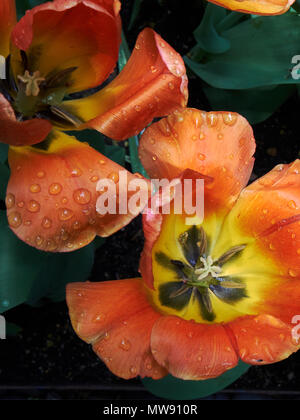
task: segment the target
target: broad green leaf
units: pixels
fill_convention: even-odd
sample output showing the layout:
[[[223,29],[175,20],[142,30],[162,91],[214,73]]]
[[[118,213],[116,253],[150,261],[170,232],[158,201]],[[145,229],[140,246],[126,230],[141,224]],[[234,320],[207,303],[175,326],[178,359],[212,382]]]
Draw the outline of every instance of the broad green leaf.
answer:
[[[36,6],[46,2],[46,0],[16,0],[17,14],[19,20],[24,14],[25,14],[26,10],[30,9]]]
[[[230,41],[231,49],[221,54],[207,54],[201,63],[194,61],[186,56],[185,60],[188,66],[200,77],[211,86],[223,89],[247,89],[266,86],[276,86],[282,84],[293,84],[300,83],[300,80],[294,80],[291,75],[292,57],[299,54],[300,26],[300,16],[294,12],[288,12],[283,15],[277,16],[260,16],[253,19],[249,19],[223,32],[222,36]]]
[[[250,89],[244,90],[229,90],[219,89],[208,86],[203,88],[212,108],[217,111],[219,110],[226,111],[234,111],[239,113],[245,117],[252,125],[263,121],[269,117],[275,112],[277,108],[281,106],[295,90],[295,86],[291,85],[282,85],[280,86],[273,86],[265,88]]]
[[[5,211],[0,211],[0,299],[0,313],[14,307],[26,301],[33,285],[46,261],[47,254],[39,251],[27,245],[19,239],[9,228],[7,222]]]
[[[169,375],[162,379],[158,380],[153,380],[149,378],[142,379],[143,384],[147,390],[156,396],[167,399],[174,400],[189,400],[203,398],[222,390],[234,382],[249,369],[250,366],[240,361],[238,365],[217,378],[208,380],[198,381],[181,380],[170,375]]]
[[[4,163],[0,163],[0,200],[4,200],[6,195],[6,190],[10,172],[8,166]]]
[[[194,32],[194,36],[197,42],[197,47],[199,47],[203,50],[210,53],[217,54],[226,52],[230,47],[230,43],[227,39],[222,37],[216,30],[216,24],[221,21],[225,18],[227,14],[226,9],[212,4],[208,3],[206,7],[204,15],[202,20],[200,24]]]
[[[94,261],[95,248],[93,243],[79,250],[69,253],[56,253],[52,254],[48,253],[46,259],[44,266],[33,284],[29,295],[26,302],[34,305],[38,303],[41,298],[47,298],[53,301],[61,301],[65,299],[65,289],[67,284],[73,282],[83,282],[87,280],[91,272]]]
[[[8,152],[8,145],[3,143],[0,143],[0,163],[2,163],[6,161],[7,160]]]
[[[125,162],[125,148],[120,145],[110,145],[106,144],[104,135],[94,130],[86,129],[88,130],[76,131],[72,131],[67,133],[74,136],[81,141],[87,142],[89,145],[110,159],[122,166],[124,166]]]

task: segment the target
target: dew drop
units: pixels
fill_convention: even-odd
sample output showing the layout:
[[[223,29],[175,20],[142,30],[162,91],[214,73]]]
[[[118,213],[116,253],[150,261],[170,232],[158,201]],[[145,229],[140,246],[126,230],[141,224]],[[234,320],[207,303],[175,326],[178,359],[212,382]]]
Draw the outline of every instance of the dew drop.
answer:
[[[130,373],[132,374],[136,374],[137,373],[137,369],[133,366],[131,367],[130,368]]]
[[[29,202],[27,206],[28,211],[33,212],[31,213],[36,213],[40,211],[40,205],[37,201],[33,200],[29,201]]]
[[[137,112],[141,111],[141,106],[140,105],[136,105],[135,108],[135,109]]]
[[[99,179],[99,177],[95,175],[91,177],[90,180],[92,182],[97,182]]]
[[[217,125],[218,121],[218,115],[211,112],[210,112],[208,113],[207,114],[207,124],[211,127],[213,127]]]
[[[275,246],[271,243],[269,245],[269,249],[273,251],[275,250]]]
[[[221,133],[219,133],[217,137],[220,141],[221,140],[224,138],[224,135]]]
[[[289,268],[288,273],[291,277],[297,277],[297,272],[291,269],[290,270]]]
[[[156,161],[157,159],[157,157],[153,155],[152,158],[153,161]]]
[[[72,210],[64,208],[60,208],[62,209],[59,209],[59,219],[62,221],[66,221],[72,218],[74,213],[73,212]]]
[[[203,154],[202,153],[198,153],[197,155],[198,159],[202,161],[205,160],[206,156]]]
[[[39,193],[41,190],[41,188],[39,184],[32,184],[30,187],[30,192],[33,193]]]
[[[45,176],[45,172],[44,171],[40,171],[37,173],[37,177],[40,179],[44,178]]]
[[[223,114],[223,120],[226,125],[232,126],[236,123],[237,119],[237,115],[230,113],[225,113],[227,114]]]
[[[288,203],[288,207],[292,209],[297,209],[298,208],[295,202],[296,201],[290,200]]]
[[[9,193],[10,194],[7,194],[5,201],[7,209],[9,209],[13,207],[14,207],[15,203],[15,196],[13,194]]]
[[[119,345],[119,346],[122,350],[127,351],[131,348],[131,344],[128,340],[124,339],[123,339]]]
[[[91,194],[89,190],[82,188],[80,188],[75,191],[73,195],[74,200],[76,203],[84,205],[89,203],[91,200]]]
[[[11,212],[8,216],[8,221],[9,225],[13,228],[18,228],[22,223],[22,219],[20,213],[16,212]]]
[[[200,140],[204,140],[205,138],[205,137],[204,133],[200,133],[200,137],[199,135]]]
[[[79,221],[75,221],[73,224],[73,229],[76,230],[80,229],[81,225]]]
[[[55,183],[51,184],[49,188],[49,192],[51,195],[55,195],[59,194],[62,190],[62,186],[58,183]]]
[[[110,179],[115,183],[118,183],[119,179],[119,174],[117,172],[113,172],[109,174],[108,177]]]
[[[173,83],[171,81],[170,83],[169,81],[168,86],[170,90],[174,90],[174,86],[175,87]]]
[[[152,65],[150,68],[150,69],[152,73],[156,73],[157,72],[157,68],[156,67]]]
[[[46,229],[47,229],[51,228],[52,224],[52,220],[46,217],[44,217],[42,221],[42,227]]]
[[[80,177],[82,174],[81,170],[78,168],[74,168],[71,172],[72,177]]]
[[[36,235],[35,242],[37,246],[41,246],[43,242],[43,238],[42,237],[38,235],[37,237]]]
[[[21,201],[17,203],[17,205],[19,208],[23,208],[25,204],[24,201]]]

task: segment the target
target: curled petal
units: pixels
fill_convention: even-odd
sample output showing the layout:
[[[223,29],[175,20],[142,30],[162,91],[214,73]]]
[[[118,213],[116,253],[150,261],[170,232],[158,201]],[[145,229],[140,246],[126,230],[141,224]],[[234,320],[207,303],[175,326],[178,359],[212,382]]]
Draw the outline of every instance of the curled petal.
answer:
[[[299,349],[299,345],[293,337],[291,327],[276,318],[269,315],[264,314],[256,317],[244,317],[232,322],[228,326],[234,336],[240,357],[245,362],[250,364],[259,365],[274,363],[283,360]]]
[[[0,54],[6,57],[9,52],[9,44],[10,36],[12,29],[16,22],[16,13],[15,0],[1,0],[0,5]]]
[[[99,283],[72,283],[67,286],[67,300],[71,321],[74,329],[81,339],[93,345],[93,349],[113,373],[125,379],[130,379],[138,375],[142,377],[149,376],[156,380],[166,375],[166,371],[157,364],[150,352],[150,335],[154,323],[161,315],[154,311],[148,302],[140,278]]]
[[[291,279],[300,278],[300,165],[300,161],[298,160],[288,165],[278,165],[271,171],[244,189],[224,225],[224,233],[235,230],[239,236],[254,238],[257,249],[256,254],[261,253],[266,262],[267,259],[271,261],[273,266],[273,274],[284,276]]]
[[[279,15],[284,13],[289,10],[289,9],[295,0],[234,0],[208,0],[210,2],[237,12],[247,13],[259,15]]]
[[[2,94],[0,94],[0,142],[15,146],[26,145],[33,145],[43,141],[52,129],[51,123],[45,120],[35,118],[24,121],[18,121],[10,104]]]
[[[76,92],[96,86],[102,83],[112,71],[117,61],[120,42],[120,34],[121,26],[119,14],[119,1],[97,0],[56,0],[52,2],[47,2],[28,11],[15,27],[12,33],[12,40],[17,49],[26,51],[29,66],[28,70],[32,72],[37,71],[44,77],[48,76],[72,67],[76,68],[69,81],[69,92]],[[16,64],[20,59],[18,50],[13,49],[12,60]]]
[[[147,28],[140,33],[133,52],[126,66],[115,80],[97,93],[89,97],[68,102],[66,109],[86,122],[86,126],[96,129],[113,139],[122,140],[140,132],[153,118],[166,115],[176,109],[186,105],[187,99],[187,80],[185,68],[182,58],[156,33],[151,29]]]
[[[118,200],[122,200],[126,205],[135,192],[128,190],[128,184],[139,179],[89,146],[61,133],[54,133],[50,146],[47,150],[43,150],[31,147],[11,148],[9,154],[9,162],[11,169],[11,176],[8,184],[6,201],[8,210],[7,212],[9,224],[18,237],[27,243],[41,250],[65,252],[75,250],[84,246],[93,240],[96,235],[109,236],[130,222],[139,212],[139,207],[133,207],[123,213],[119,211]],[[106,193],[107,200],[111,200],[113,208],[104,214],[100,214],[96,210],[99,198],[102,193]],[[110,184],[106,192],[98,188],[101,180],[107,180]],[[141,190],[145,189],[146,200],[148,192],[148,184],[146,180],[141,186]]]
[[[238,359],[237,355],[223,326],[219,324],[212,325],[204,324],[199,324],[192,321],[187,321],[174,316],[160,317],[156,322],[153,328],[151,338],[151,346],[152,354],[159,364],[166,367],[173,376],[183,379],[198,380],[213,378],[218,376],[237,365]]]
[[[253,154],[255,150],[255,142],[252,129],[248,122],[238,114],[226,112],[206,112],[193,109],[187,109],[180,113],[176,112],[152,125],[142,134],[139,151],[142,162],[149,175],[153,178],[166,178],[170,180],[179,176],[185,169],[191,169],[214,179],[205,189],[205,210],[215,212],[220,208],[231,208],[234,202],[242,189],[247,183],[254,163]]]

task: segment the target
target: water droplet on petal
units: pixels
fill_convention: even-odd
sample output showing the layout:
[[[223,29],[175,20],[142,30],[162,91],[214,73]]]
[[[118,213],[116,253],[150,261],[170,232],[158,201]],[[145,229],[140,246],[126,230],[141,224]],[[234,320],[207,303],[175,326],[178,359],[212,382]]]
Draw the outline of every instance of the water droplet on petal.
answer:
[[[232,126],[236,123],[237,119],[237,115],[231,113],[227,113],[222,115],[223,116],[223,120],[226,125]]]
[[[30,212],[35,213],[39,212],[40,210],[40,205],[37,201],[33,200],[30,200],[27,206],[27,208]]]
[[[290,207],[292,209],[297,209],[298,208],[295,202],[296,201],[290,200],[288,203],[288,207]]]
[[[6,197],[5,202],[7,209],[8,209],[12,208],[15,204],[15,196],[13,194],[9,193]]]
[[[119,345],[119,346],[122,350],[127,351],[131,348],[131,344],[128,340],[124,339],[123,339]]]
[[[291,269],[290,270],[289,268],[288,273],[291,277],[297,277],[297,272]]]
[[[97,182],[99,179],[99,177],[95,175],[96,176],[92,176],[90,179],[91,182]]]
[[[79,188],[81,189],[76,190],[73,195],[74,201],[79,204],[88,204],[91,200],[91,194],[89,190],[83,188]]]
[[[60,208],[62,209],[59,209],[59,219],[62,221],[66,221],[72,218],[74,214],[72,210],[64,208]]]
[[[30,187],[30,192],[33,193],[39,193],[41,190],[41,188],[39,184],[32,184]]]
[[[169,81],[168,86],[170,90],[174,90],[175,87],[173,83],[171,81],[170,83]]]
[[[22,224],[22,220],[21,215],[17,212],[11,212],[8,216],[8,221],[9,225],[13,228],[17,228]]]
[[[49,188],[49,192],[51,195],[55,195],[59,194],[62,190],[62,186],[58,183],[55,183],[51,184]]]
[[[212,113],[214,112],[211,112],[207,113],[207,124],[211,127],[213,127],[217,125],[218,121],[218,114]]]
[[[37,177],[40,178],[40,179],[45,177],[45,172],[44,171],[40,171],[37,173]]]
[[[42,227],[46,229],[49,229],[52,225],[52,220],[46,217],[44,217],[42,221]]]
[[[109,174],[108,177],[110,179],[115,183],[118,183],[119,179],[119,174],[117,172],[113,172]]]
[[[197,154],[198,159],[203,161],[204,159],[205,161],[206,156],[204,154],[200,153]]]
[[[42,237],[38,235],[37,237],[36,235],[35,241],[36,245],[40,247],[41,246],[43,242],[43,238]]]

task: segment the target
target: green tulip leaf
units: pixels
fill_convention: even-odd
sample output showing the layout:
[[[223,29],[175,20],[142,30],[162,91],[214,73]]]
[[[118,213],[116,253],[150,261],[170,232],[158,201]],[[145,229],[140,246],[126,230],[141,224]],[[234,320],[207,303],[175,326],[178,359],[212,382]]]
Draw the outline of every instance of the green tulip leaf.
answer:
[[[295,86],[291,85],[282,85],[280,86],[242,90],[231,90],[219,89],[208,86],[203,88],[212,108],[217,111],[235,111],[242,115],[252,124],[256,124],[265,120],[275,112],[277,108],[281,106],[295,90]]]
[[[164,378],[159,380],[154,380],[150,378],[145,378],[141,380],[145,388],[154,395],[163,398],[171,400],[192,400],[206,397],[222,390],[234,382],[248,370],[250,366],[240,361],[236,367],[226,372],[222,375],[216,378],[200,381],[181,380],[170,375],[168,375]]]
[[[234,90],[241,89],[247,89],[266,86],[276,86],[282,84],[293,84],[300,83],[300,79],[296,81],[292,76],[293,65],[292,60],[295,55],[299,55],[300,25],[300,16],[294,12],[289,12],[279,16],[261,16],[246,20],[225,31],[220,34],[229,41],[231,46],[227,51],[221,54],[207,54],[198,62],[186,56],[185,61],[192,71],[210,85],[217,88]]]
[[[0,211],[0,295],[0,313],[16,306],[26,301],[29,295],[33,285],[46,261],[47,254],[37,250],[27,245],[19,239],[10,229],[7,223],[6,212]]]
[[[6,195],[6,190],[10,172],[8,166],[5,164],[0,162],[0,200],[4,200]]]

